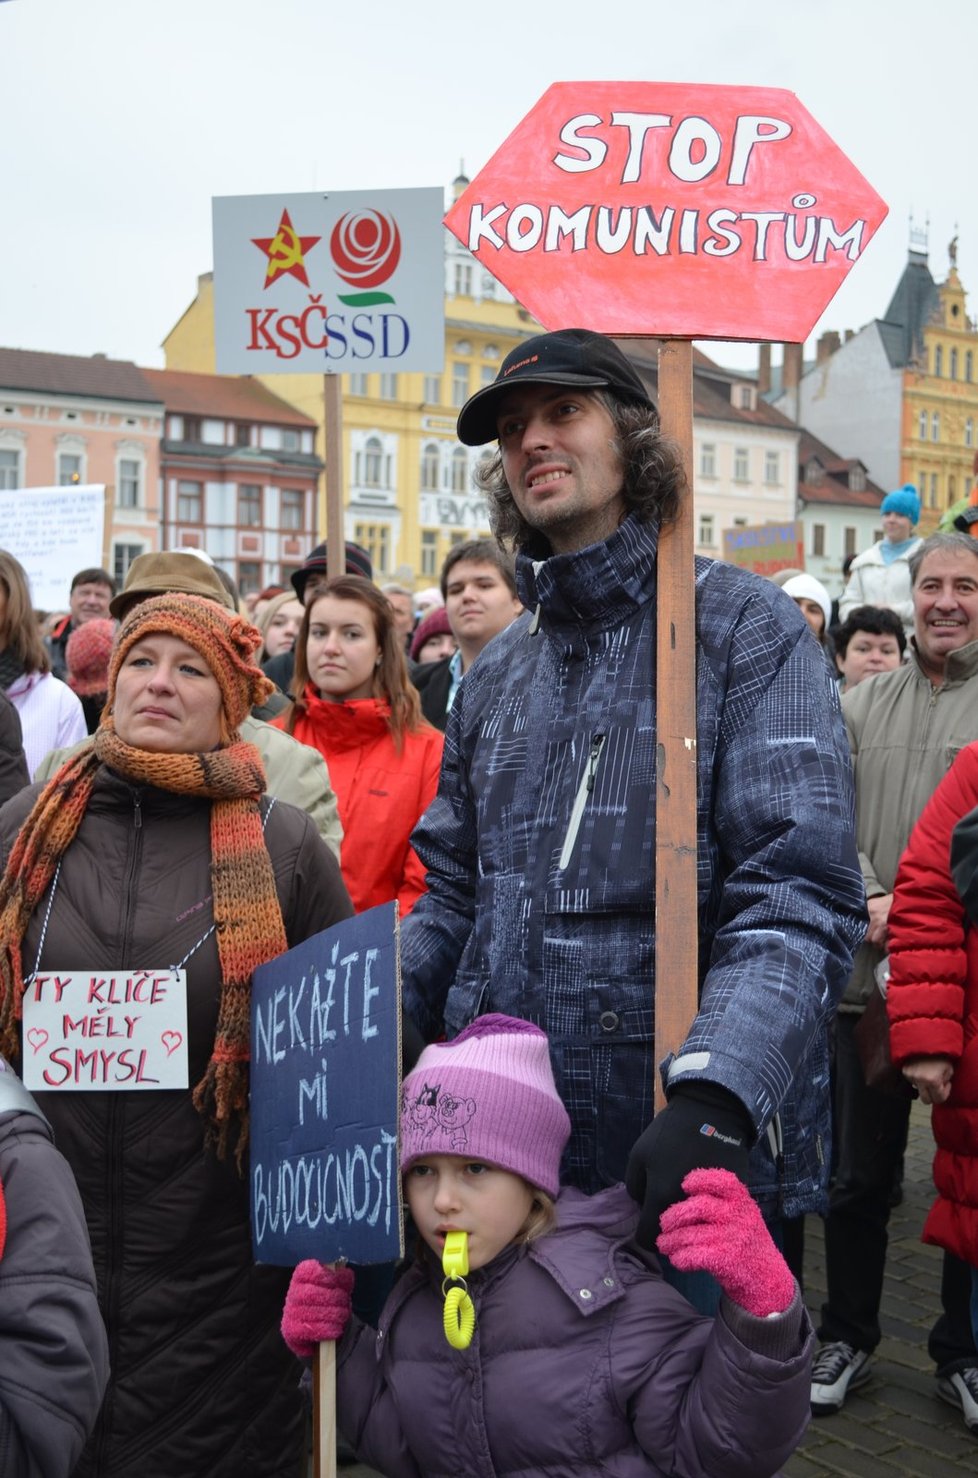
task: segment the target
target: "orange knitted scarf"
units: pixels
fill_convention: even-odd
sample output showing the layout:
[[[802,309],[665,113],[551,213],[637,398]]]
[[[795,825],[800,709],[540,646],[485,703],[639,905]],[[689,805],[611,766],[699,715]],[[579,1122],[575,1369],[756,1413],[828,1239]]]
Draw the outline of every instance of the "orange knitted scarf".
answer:
[[[81,825],[97,774],[103,763],[132,783],[212,800],[210,823],[213,912],[223,982],[214,1045],[205,1074],[192,1093],[194,1105],[208,1123],[208,1138],[222,1158],[228,1153],[232,1128],[238,1126],[234,1152],[240,1168],[248,1136],[248,1063],[250,1055],[250,982],[254,968],[288,949],[271,861],[264,840],[258,801],[266,785],[260,755],[253,745],[240,741],[210,753],[154,753],[129,746],[116,734],[111,716],[105,716],[92,744],[64,764],[43,790],[19,833],[0,884],[0,1052],[13,1060],[19,1051],[17,1024],[22,1015],[23,983],[21,945],[29,920],[51,883],[58,864]]]

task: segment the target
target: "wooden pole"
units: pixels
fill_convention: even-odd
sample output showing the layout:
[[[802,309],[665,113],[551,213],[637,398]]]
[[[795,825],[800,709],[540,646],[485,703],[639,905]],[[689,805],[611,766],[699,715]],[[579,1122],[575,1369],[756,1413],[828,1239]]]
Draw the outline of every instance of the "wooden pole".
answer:
[[[330,578],[345,573],[345,548],[343,480],[342,405],[342,385],[339,374],[324,374],[325,489],[325,524],[321,535],[327,542],[327,574]]]
[[[657,562],[656,724],[657,736],[655,939],[655,1109],[665,1106],[658,1066],[681,1046],[698,1008],[698,927],[696,853],[696,749],[695,606],[692,477],[693,423],[692,343],[681,340],[663,340],[658,352],[658,395],[662,435],[679,445],[688,483],[677,520],[665,528],[660,537]]]
[[[313,1370],[313,1478],[336,1478],[335,1363],[335,1342],[323,1341],[318,1346],[314,1355]]]

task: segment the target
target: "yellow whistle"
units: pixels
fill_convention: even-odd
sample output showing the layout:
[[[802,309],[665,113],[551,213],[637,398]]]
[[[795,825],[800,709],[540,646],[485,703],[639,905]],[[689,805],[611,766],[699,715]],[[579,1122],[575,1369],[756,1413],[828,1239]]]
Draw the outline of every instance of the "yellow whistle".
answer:
[[[455,1349],[464,1350],[470,1345],[475,1326],[475,1310],[464,1280],[469,1270],[466,1232],[451,1232],[446,1235],[442,1259],[444,1278],[442,1290],[445,1297],[444,1316],[444,1331],[449,1344]],[[456,1286],[447,1287],[450,1282]]]

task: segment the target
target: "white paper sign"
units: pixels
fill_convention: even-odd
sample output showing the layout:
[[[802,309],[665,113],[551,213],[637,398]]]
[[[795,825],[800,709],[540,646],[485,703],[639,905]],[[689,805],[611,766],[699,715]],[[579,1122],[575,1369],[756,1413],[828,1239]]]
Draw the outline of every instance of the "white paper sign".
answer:
[[[218,372],[231,374],[334,373],[375,370],[440,371],[444,363],[443,192],[439,187],[389,190],[222,197],[213,199],[215,346]]]
[[[15,556],[24,568],[30,582],[33,608],[46,611],[67,610],[71,579],[81,569],[102,566],[105,511],[105,485],[82,485],[68,487],[0,490],[0,545]]]
[[[188,1086],[186,969],[165,969],[128,972],[57,971],[35,975],[23,997],[23,1082],[32,1091],[98,1091],[180,1089]]]

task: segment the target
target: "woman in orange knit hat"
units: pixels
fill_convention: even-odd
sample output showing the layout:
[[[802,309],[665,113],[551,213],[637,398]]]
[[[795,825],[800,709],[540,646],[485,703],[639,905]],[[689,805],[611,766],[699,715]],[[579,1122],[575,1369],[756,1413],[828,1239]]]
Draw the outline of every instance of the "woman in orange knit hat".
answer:
[[[366,578],[347,575],[329,580],[307,607],[297,641],[292,708],[273,722],[324,754],[336,796],[344,832],[340,865],[356,912],[396,899],[404,916],[425,889],[425,872],[410,843],[411,832],[437,790],[444,737],[421,716],[419,695],[409,681],[403,646],[394,626],[392,608],[383,593]]]
[[[74,1478],[114,1473],[150,1478],[293,1478],[302,1460],[303,1420],[291,1361],[283,1358],[276,1320],[287,1281],[284,1272],[252,1263],[247,1158],[250,981],[255,967],[351,913],[336,862],[304,812],[267,798],[260,755],[237,735],[238,724],[271,685],[252,661],[261,636],[238,615],[198,596],[166,595],[138,604],[123,623],[110,663],[106,709],[94,737],[45,785],[24,790],[0,811],[0,1051],[20,1057],[24,992],[38,972],[81,971],[124,977],[175,968],[186,973],[187,1087],[137,1089],[113,1083],[109,1067],[75,1091],[36,1094],[77,1179],[85,1208],[113,1366],[108,1394]],[[115,1042],[82,1042],[89,1063],[110,1063]],[[108,1026],[128,1020],[121,1006]]]

